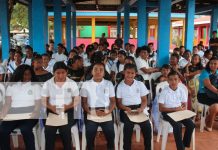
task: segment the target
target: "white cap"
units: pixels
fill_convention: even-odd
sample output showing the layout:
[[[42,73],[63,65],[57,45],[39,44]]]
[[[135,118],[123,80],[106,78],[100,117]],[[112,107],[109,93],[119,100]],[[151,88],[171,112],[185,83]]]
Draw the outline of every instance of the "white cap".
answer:
[[[0,74],[5,74],[6,73],[6,69],[1,65],[0,66]]]

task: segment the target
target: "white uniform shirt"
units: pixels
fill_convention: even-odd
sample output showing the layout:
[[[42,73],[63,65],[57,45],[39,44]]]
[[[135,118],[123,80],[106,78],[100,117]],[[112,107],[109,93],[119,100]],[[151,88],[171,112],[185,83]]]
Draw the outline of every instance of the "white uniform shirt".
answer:
[[[89,107],[95,108],[98,107],[109,107],[110,103],[110,98],[115,97],[114,87],[111,81],[110,81],[103,79],[100,83],[96,82],[92,79],[91,80],[84,82],[82,86],[81,91],[80,93],[81,97],[87,97],[87,99]]]
[[[126,106],[133,105],[137,105],[141,104],[141,97],[145,96],[150,93],[149,92],[146,87],[143,83],[143,82],[135,80],[134,80],[133,84],[130,86],[124,83],[124,81],[123,81],[118,85],[116,93],[117,93],[117,98],[121,98],[122,100],[122,104]]]
[[[149,80],[149,74],[146,74],[142,71],[141,70],[142,68],[146,68],[147,69],[151,67],[149,67],[149,63],[148,59],[147,61],[143,59],[139,56],[136,60],[136,64],[138,72],[138,74],[143,76],[144,80]]]
[[[22,63],[25,64],[29,65],[30,67],[32,64],[32,59],[27,58],[23,57],[25,58],[22,58]]]
[[[186,66],[189,62],[184,58],[182,59],[180,59],[179,63],[178,63],[180,68],[182,69],[186,67]]]
[[[13,74],[17,67],[18,67],[15,62],[14,60],[13,62],[9,64],[7,70],[8,68],[8,73],[9,73]],[[23,63],[19,64],[22,65],[22,64]]]
[[[175,91],[173,90],[168,86],[167,87],[163,89],[159,96],[158,103],[165,104],[163,105],[167,108],[173,108],[181,106],[181,103],[186,102],[187,102],[188,97],[186,93],[186,92],[182,86],[178,86],[178,87]]]
[[[56,61],[54,62],[65,61],[67,60],[67,56],[62,53],[63,54],[60,54],[56,53],[52,55],[52,59],[53,59]]]
[[[116,64],[115,62],[111,68],[111,71],[115,72],[115,74],[116,74],[124,70],[124,64],[119,64],[119,67],[117,67],[117,61]]]
[[[51,105],[61,106],[65,104],[67,105],[71,103],[73,98],[79,96],[79,90],[77,84],[72,80],[68,78],[66,80],[64,84],[60,87],[55,83],[54,78],[54,77],[44,83],[42,90],[42,94],[41,92],[42,97],[49,97],[49,101]]]
[[[34,84],[30,82],[25,83],[19,82],[13,84],[8,86],[6,92],[6,96],[11,97],[12,101],[11,107],[15,108],[22,107],[27,107],[34,106],[36,100],[40,100],[41,98],[40,91],[41,87],[37,84]]]
[[[201,50],[199,50],[197,54],[202,58],[204,56],[204,52]]]

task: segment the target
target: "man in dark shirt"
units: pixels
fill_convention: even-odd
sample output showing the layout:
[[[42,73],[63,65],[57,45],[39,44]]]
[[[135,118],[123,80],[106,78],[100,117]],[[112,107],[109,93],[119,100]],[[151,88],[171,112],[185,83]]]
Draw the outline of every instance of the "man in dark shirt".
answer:
[[[123,41],[121,37],[120,38],[120,34],[117,34],[117,39],[115,41],[116,46],[117,45],[119,49],[123,47]]]
[[[218,44],[217,31],[213,31],[212,33],[212,37],[209,42],[210,49],[213,51],[213,56],[218,56]]]

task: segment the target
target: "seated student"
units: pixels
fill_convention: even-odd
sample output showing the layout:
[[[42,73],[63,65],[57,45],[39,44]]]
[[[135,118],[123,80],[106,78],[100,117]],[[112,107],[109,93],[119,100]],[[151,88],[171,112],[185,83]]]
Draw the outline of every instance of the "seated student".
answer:
[[[185,50],[185,53],[184,51],[182,59],[180,59],[178,64],[179,64],[180,69],[182,69],[186,67],[186,66],[190,64],[191,58],[191,51],[187,50]]]
[[[23,56],[22,52],[16,51],[14,57],[14,61],[11,63],[9,65],[7,69],[8,69],[8,74],[9,80],[11,76],[14,72],[16,68],[22,64],[22,56]]]
[[[74,107],[76,107],[79,103],[79,90],[77,84],[72,80],[68,78],[67,77],[67,71],[68,69],[64,62],[56,62],[53,69],[54,71],[54,77],[44,83],[42,90],[43,103],[46,107],[48,112],[48,114],[54,114],[58,117],[60,116],[58,115],[63,115],[62,112],[67,118],[67,124],[64,124],[59,126],[55,125],[53,126],[49,124],[50,125],[45,125],[45,149],[48,150],[53,150],[55,149],[55,145],[56,133],[58,129],[64,146],[64,150],[72,150],[72,143],[71,130],[72,126],[76,123],[74,116]]]
[[[84,78],[85,82],[87,80],[91,80],[92,78],[92,73],[93,65],[96,63],[101,63],[106,64],[106,58],[101,51],[96,51],[98,52],[95,52],[91,58],[91,66],[88,67],[85,72]],[[105,70],[104,79],[109,80],[111,80],[110,74],[108,72],[106,68],[107,67],[105,64]]]
[[[125,59],[125,63],[123,64],[132,64],[136,65],[134,58],[131,56],[127,56]],[[121,82],[124,78],[124,71],[119,72],[116,76],[116,83],[117,83]],[[136,72],[135,80],[137,80],[143,82],[144,82],[144,80],[142,76],[137,73]]]
[[[2,65],[0,65],[0,116],[1,114],[1,113],[5,97],[5,89],[6,75],[6,70],[4,66]]]
[[[196,75],[201,73],[201,71],[203,68],[202,64],[201,63],[201,59],[199,55],[198,54],[194,54],[192,57],[191,64],[187,65],[184,71],[185,73],[184,72],[184,77],[185,77],[190,80],[191,79]]]
[[[113,82],[114,81],[115,81],[116,74],[122,71],[123,71],[125,61],[126,53],[124,50],[120,50],[118,53],[118,61],[115,63],[113,65],[111,69],[111,74],[110,74]]]
[[[75,55],[77,56],[73,56],[75,57],[69,59],[68,64],[68,77],[76,82],[79,82],[83,80],[84,74],[83,59],[81,56]]]
[[[31,67],[32,63],[33,55],[33,50],[31,46],[28,45],[26,46],[25,47],[26,56],[22,59],[22,63],[25,64],[30,65]]]
[[[11,64],[14,60],[15,51],[17,50],[14,49],[10,49],[9,52],[9,58],[3,61],[2,65],[6,68],[10,65],[8,64]]]
[[[142,46],[144,47],[139,48],[137,52],[137,56],[138,54],[136,61],[136,63],[138,71],[139,74],[142,75],[145,81],[145,83],[147,88],[150,89],[149,84],[149,75],[152,73],[159,71],[159,69],[155,68],[151,68],[150,66],[149,57],[150,49],[146,46]]]
[[[179,78],[178,74],[175,72],[170,72],[168,75],[168,80],[169,86],[163,89],[159,96],[158,102],[159,104],[159,111],[162,113],[163,119],[167,121],[172,125],[173,129],[174,136],[176,144],[177,150],[185,150],[185,147],[190,147],[190,145],[193,129],[194,131],[195,125],[191,119],[185,119],[177,122],[175,121],[166,114],[168,113],[175,112],[185,110],[187,101],[188,98],[186,94],[184,94],[185,92],[183,88],[179,86],[180,79]],[[182,123],[186,128],[185,133],[183,139],[182,138]]]
[[[180,68],[178,64],[179,62],[179,57],[180,57],[177,53],[173,53],[172,55],[171,53],[170,60],[170,65],[171,71],[173,71],[177,72],[177,73],[179,76],[182,82],[185,82],[186,81],[182,73],[182,69]]]
[[[59,43],[58,46],[58,52],[53,54],[52,57],[53,60],[54,58],[55,62],[62,61],[66,61],[67,60],[67,56],[64,54],[65,50],[63,44]]]
[[[53,73],[53,66],[55,62],[54,59],[51,59],[50,61],[50,56],[47,54],[42,54],[42,65],[43,69],[51,73]]]
[[[205,68],[207,64],[212,57],[213,55],[213,51],[211,50],[207,50],[204,52],[204,56],[201,58],[201,62],[204,68]]]
[[[53,75],[49,72],[45,70],[42,66],[42,57],[41,55],[37,55],[33,60],[33,67],[36,77],[39,83],[40,82],[44,82],[52,78]]]
[[[120,110],[120,118],[121,120],[124,124],[124,131],[123,129],[124,136],[123,141],[124,139],[124,150],[131,150],[131,142],[134,125],[135,123],[131,121],[130,120],[127,115],[126,112],[131,114],[132,109],[133,110],[137,110],[137,113],[143,113],[145,108],[147,107],[147,94],[149,93],[145,85],[141,82],[134,79],[137,71],[136,66],[133,64],[126,64],[124,67],[124,80],[120,82],[117,86],[116,96],[117,100],[117,105]],[[151,150],[151,138],[152,134],[150,121],[149,120],[136,124],[139,124],[141,128],[144,138],[145,150]]]
[[[131,57],[135,58],[135,49],[136,51],[135,46],[134,44],[130,44],[130,49],[129,56],[133,56]]]
[[[208,63],[206,67],[201,73],[199,79],[199,89],[197,97],[200,104],[201,103],[209,106],[209,112],[206,118],[206,128],[208,131],[212,131],[214,120],[218,112],[218,99],[217,97],[218,91],[218,87],[212,83],[210,78],[214,76],[215,76],[217,80],[218,72],[218,61],[217,57],[213,57]],[[207,91],[209,91],[215,95],[216,95],[216,97],[209,97],[211,96],[207,94]],[[217,81],[216,79],[216,84],[218,84]]]
[[[91,58],[95,51],[94,48],[94,46],[90,44],[90,46],[89,44],[86,48],[86,52],[83,56],[84,66],[86,68],[90,66],[91,66],[91,61],[90,63],[91,59]]]
[[[1,119],[3,118],[8,114],[14,114],[31,113],[30,119],[21,119],[17,118],[17,120],[7,121],[3,121],[1,125],[0,126],[0,149],[3,150],[10,150],[10,135],[14,129],[18,128],[20,130],[24,140],[25,145],[25,149],[31,150],[35,150],[34,136],[32,131],[34,126],[36,125],[38,121],[38,117],[35,115],[38,114],[38,113],[41,96],[40,95],[40,86],[34,83],[36,80],[34,72],[32,68],[28,65],[23,64],[23,65],[18,66],[11,78],[10,82],[11,82],[6,91],[6,100],[2,110],[2,113],[0,117]]]
[[[114,110],[115,106],[115,96],[113,84],[109,81],[103,78],[105,73],[105,67],[103,63],[97,63],[93,65],[92,73],[93,77],[91,80],[84,82],[81,89],[82,105],[84,111],[85,117],[85,122],[87,146],[88,150],[93,150],[94,148],[94,143],[97,130],[98,126],[101,126],[107,141],[107,149],[112,150],[114,149],[114,139],[115,135],[114,130],[114,123],[112,119],[108,121],[99,123],[94,121],[95,120],[88,120],[87,116],[91,114],[91,116],[96,114],[97,116],[102,117],[109,115],[112,115],[112,111]]]
[[[117,54],[118,56],[117,51],[113,50],[110,51],[110,56],[108,60],[106,65],[108,66],[109,70],[109,75],[111,72],[112,67],[117,61]]]

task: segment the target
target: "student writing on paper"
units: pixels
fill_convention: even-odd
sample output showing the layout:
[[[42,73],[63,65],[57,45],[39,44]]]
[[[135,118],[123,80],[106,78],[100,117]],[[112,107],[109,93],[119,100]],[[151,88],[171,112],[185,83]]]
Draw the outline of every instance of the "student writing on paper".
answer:
[[[120,116],[121,120],[124,124],[124,131],[123,129],[124,136],[123,141],[124,139],[124,150],[131,150],[131,142],[133,130],[135,122],[130,121],[126,113],[137,116],[137,114],[142,113],[147,106],[147,94],[149,93],[145,85],[140,81],[138,81],[134,79],[136,75],[137,70],[136,65],[132,64],[126,64],[124,67],[124,80],[123,80],[117,85],[116,94],[117,101],[117,105],[120,110]],[[144,137],[145,150],[151,150],[151,125],[148,119],[146,121],[138,123],[136,124],[139,124],[142,131],[142,133]],[[132,114],[132,110],[136,110],[136,113]]]
[[[46,145],[45,149],[48,150],[53,150],[55,149],[55,145],[56,133],[58,129],[64,146],[64,150],[72,150],[72,143],[71,130],[72,126],[76,123],[74,116],[74,107],[78,105],[79,103],[79,90],[77,84],[72,80],[68,78],[67,77],[67,71],[68,69],[64,62],[56,62],[53,68],[54,73],[54,77],[44,83],[41,95],[42,95],[43,99],[43,103],[47,108],[48,114],[53,113],[50,115],[60,117],[60,121],[62,117],[66,117],[67,117],[67,123],[59,126],[58,126],[57,126],[54,121],[54,124],[45,125],[45,141]],[[63,113],[65,114],[62,116],[62,112]],[[58,125],[61,123],[57,122]]]
[[[32,131],[34,126],[37,124],[38,120],[37,113],[38,115],[39,106],[41,97],[40,94],[40,86],[35,83],[36,81],[35,75],[33,69],[28,65],[21,65],[17,67],[17,68],[14,72],[10,81],[11,81],[6,91],[6,99],[5,103],[3,107],[1,118],[4,118],[9,113],[13,114],[17,114],[17,116],[16,120],[5,121],[4,120],[0,126],[0,149],[3,150],[10,150],[10,135],[13,130],[17,128],[20,129],[22,135],[24,140],[25,145],[25,149],[31,150],[35,150],[34,137],[33,133]],[[23,119],[22,116],[19,120],[19,116],[21,116],[26,113],[28,113],[32,114],[28,117],[30,118]]]
[[[173,129],[174,137],[176,144],[177,150],[184,150],[186,146],[187,147],[190,147],[190,145],[193,129],[194,131],[195,126],[191,119],[185,119],[178,122],[175,121],[166,114],[168,113],[175,112],[185,110],[186,108],[187,98],[187,94],[183,94],[185,93],[184,89],[180,86],[179,87],[180,78],[179,80],[179,75],[175,72],[170,72],[168,75],[168,80],[169,86],[163,89],[159,96],[158,102],[159,104],[159,108],[160,112],[162,112],[163,119],[167,121],[172,125]],[[183,139],[182,138],[182,123],[186,128],[185,133]]]
[[[81,90],[82,104],[85,116],[85,128],[87,144],[87,149],[89,150],[93,150],[94,148],[94,143],[97,130],[97,129],[99,125],[102,129],[107,141],[107,149],[112,150],[114,149],[114,140],[115,136],[114,129],[114,123],[113,119],[102,122],[98,122],[95,120],[88,119],[88,115],[102,117],[102,119],[108,115],[112,115],[112,111],[114,110],[115,106],[115,94],[113,85],[111,81],[106,80],[103,78],[105,73],[105,67],[103,63],[96,63],[95,65],[94,63],[92,70],[92,74],[93,78],[83,83]]]

